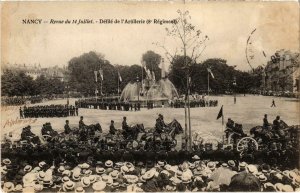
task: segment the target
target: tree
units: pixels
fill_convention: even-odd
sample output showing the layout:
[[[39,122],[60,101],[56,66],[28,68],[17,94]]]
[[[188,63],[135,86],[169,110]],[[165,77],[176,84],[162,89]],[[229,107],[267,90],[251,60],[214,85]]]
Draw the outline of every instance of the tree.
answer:
[[[186,83],[187,79],[186,74],[186,69],[184,66],[184,60],[185,60],[184,56],[175,56],[172,62],[170,67],[170,71],[168,76],[179,92],[180,93],[185,93],[186,91]],[[187,59],[190,63],[191,60],[188,56]],[[189,70],[192,70],[194,68],[189,68]]]
[[[37,94],[48,94],[49,90],[50,81],[43,75],[41,75],[37,77],[35,81],[36,83],[36,88],[37,88],[36,90]]]
[[[68,68],[70,72],[69,83],[70,87],[86,95],[95,95],[95,89],[100,90],[101,79],[100,77],[99,70],[102,69],[103,71],[103,77],[104,79],[102,83],[102,89],[103,93],[107,93],[109,94],[116,93],[117,83],[117,72],[113,65],[111,65],[109,61],[105,60],[102,54],[91,51],[91,52],[80,55],[82,56],[72,58],[69,62]],[[98,83],[95,82],[95,78],[94,71],[97,71],[97,77]]]
[[[161,62],[161,56],[158,54],[150,50],[151,51],[148,51],[142,55],[142,61],[146,62],[145,63],[146,68],[150,70],[150,71],[155,73],[155,76],[156,80],[162,79],[161,78],[161,68],[160,70],[159,65]]]
[[[5,71],[1,77],[1,89],[2,95],[11,96],[27,96],[34,95],[36,94],[36,90],[35,83],[33,80],[33,78],[27,75],[23,72],[13,72],[9,70],[7,71]]]
[[[180,15],[170,29],[166,27],[167,36],[174,38],[175,41],[179,42],[181,46],[179,48],[180,52],[183,53],[184,60],[183,61],[183,65],[185,69],[186,81],[186,94],[185,101],[187,105],[185,105],[185,133],[187,137],[187,118],[189,123],[189,151],[192,147],[191,125],[190,114],[189,97],[190,80],[189,82],[190,76],[190,67],[197,62],[197,61],[206,47],[206,41],[208,40],[208,36],[206,35],[203,36],[201,30],[196,30],[196,27],[190,23],[191,17],[188,11],[182,12],[179,10],[176,12]],[[161,45],[157,43],[157,45],[164,49],[166,53],[167,59],[170,61],[171,65],[177,55],[178,48],[176,49],[174,54],[171,54],[169,50],[167,49],[165,45]],[[190,60],[187,59],[189,56]],[[186,107],[187,106],[187,110]]]

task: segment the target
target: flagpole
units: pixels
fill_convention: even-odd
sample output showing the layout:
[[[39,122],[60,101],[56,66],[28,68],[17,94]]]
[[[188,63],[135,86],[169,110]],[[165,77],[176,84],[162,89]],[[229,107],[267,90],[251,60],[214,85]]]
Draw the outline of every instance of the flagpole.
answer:
[[[208,80],[208,97],[209,95],[209,88],[210,90],[209,85],[209,71],[208,73],[208,78],[207,76]]]
[[[223,104],[222,106],[222,137],[223,135],[222,139],[224,145],[224,113]]]
[[[117,95],[118,97],[119,95],[120,89],[119,88],[120,74],[118,70],[118,78],[117,76],[118,82]]]
[[[97,73],[99,72],[95,71],[94,70],[95,78],[95,83],[96,81],[95,86],[95,99],[97,103]]]

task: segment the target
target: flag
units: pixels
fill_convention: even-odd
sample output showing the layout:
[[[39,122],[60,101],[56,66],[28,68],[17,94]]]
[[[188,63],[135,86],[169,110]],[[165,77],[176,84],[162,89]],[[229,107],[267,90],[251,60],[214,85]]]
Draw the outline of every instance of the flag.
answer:
[[[152,74],[152,78],[154,82],[156,79],[155,78],[155,74],[153,70]]]
[[[118,70],[118,77],[120,82],[122,82],[122,78]]]
[[[223,117],[223,104],[218,114],[217,119],[217,120],[221,117]]]
[[[213,79],[214,77],[214,76],[210,68],[207,68],[208,71],[211,75]]]
[[[94,71],[95,77],[95,82],[97,82],[97,71]]]
[[[99,72],[102,82],[103,80],[103,70],[101,70],[103,69],[99,70]]]

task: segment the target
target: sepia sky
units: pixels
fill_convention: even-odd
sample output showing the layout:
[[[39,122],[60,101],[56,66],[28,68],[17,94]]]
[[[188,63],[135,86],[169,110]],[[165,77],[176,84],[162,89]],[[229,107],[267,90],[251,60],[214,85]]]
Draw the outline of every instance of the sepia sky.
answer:
[[[219,58],[226,59],[230,65],[236,65],[239,70],[250,70],[245,57],[246,41],[251,32],[256,29],[252,37],[252,47],[254,58],[251,62],[254,67],[265,63],[277,49],[287,49],[299,52],[299,8],[297,2],[248,2],[230,3],[226,2],[178,3],[169,3],[155,2],[141,3],[133,2],[129,3],[71,2],[16,2],[2,4],[1,19],[1,44],[2,48],[1,53],[2,63],[40,64],[44,67],[57,65],[61,66],[66,65],[71,58],[90,51],[96,51],[101,53],[113,64],[120,64],[125,65],[140,64],[142,54],[148,50],[152,50],[164,56],[164,51],[152,43],[158,42],[165,45],[172,52],[176,46],[166,35],[165,28],[172,26],[168,24],[161,25],[157,24],[83,24],[79,25],[69,24],[55,24],[43,23],[39,25],[31,24],[22,24],[22,19],[41,19],[45,21],[56,20],[91,19],[95,21],[101,19],[164,19],[168,20],[176,18],[178,9],[189,11],[192,23],[206,35],[210,38],[206,48],[198,63],[208,58]],[[266,53],[267,57],[263,57],[262,50]]]

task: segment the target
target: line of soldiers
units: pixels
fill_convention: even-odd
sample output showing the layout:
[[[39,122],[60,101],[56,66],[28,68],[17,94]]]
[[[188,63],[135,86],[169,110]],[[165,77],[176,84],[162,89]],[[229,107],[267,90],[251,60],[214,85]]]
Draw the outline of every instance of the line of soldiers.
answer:
[[[194,108],[197,107],[214,107],[218,106],[218,100],[207,100],[202,99],[198,100],[194,100],[190,101],[190,107]],[[171,102],[171,107],[178,108],[184,108],[185,104],[185,102],[180,100],[175,100],[177,101]]]
[[[90,108],[106,110],[111,110],[130,111],[139,111],[141,107],[141,105],[139,102],[135,103],[121,102],[105,102],[99,101],[83,100],[80,100],[75,102],[75,104],[80,108]]]
[[[39,106],[28,107],[24,106],[23,109],[21,106],[19,110],[21,120],[23,118],[34,118],[53,117],[63,117],[74,116],[78,116],[78,108],[74,106],[70,105],[42,105],[44,106],[39,105]]]

